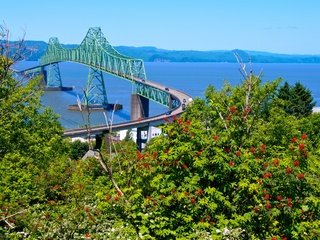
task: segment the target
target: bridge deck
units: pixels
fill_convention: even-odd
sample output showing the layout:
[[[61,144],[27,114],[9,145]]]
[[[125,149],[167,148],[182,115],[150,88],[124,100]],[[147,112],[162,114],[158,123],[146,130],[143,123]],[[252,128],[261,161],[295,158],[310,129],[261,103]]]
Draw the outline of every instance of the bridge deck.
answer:
[[[187,104],[190,103],[191,96],[187,95],[187,94],[175,89],[169,89],[169,94],[180,102],[180,104],[170,111],[171,111],[170,115],[167,114],[167,112],[165,113],[140,120],[126,122],[122,123],[114,124],[113,123],[112,128],[110,126],[106,125],[95,126],[90,128],[90,134],[94,135],[97,134],[101,134],[106,132],[117,131],[133,128],[149,126],[157,126],[163,124],[165,121],[165,117],[176,116],[180,115],[184,110],[183,103]],[[69,129],[64,132],[64,137],[72,137],[85,136],[88,134],[88,130],[85,128],[78,128],[76,129]],[[147,80],[143,80],[143,83],[149,86],[156,88],[160,90],[167,91],[165,86],[155,82]],[[134,81],[142,81],[142,79],[134,78]]]

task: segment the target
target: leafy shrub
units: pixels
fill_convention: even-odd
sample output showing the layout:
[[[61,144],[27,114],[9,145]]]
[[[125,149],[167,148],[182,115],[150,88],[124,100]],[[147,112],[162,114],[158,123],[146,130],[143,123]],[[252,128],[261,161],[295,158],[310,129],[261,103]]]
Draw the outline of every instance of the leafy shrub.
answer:
[[[89,146],[87,142],[81,142],[80,140],[76,140],[76,141],[70,143],[70,158],[74,160],[77,160],[82,158],[89,149]]]
[[[261,80],[251,75],[241,86],[233,87],[227,84],[221,92],[211,88],[207,89],[206,100],[196,100],[194,105],[188,108],[186,113],[181,116],[167,119],[168,123],[163,128],[164,135],[153,140],[145,152],[137,152],[135,164],[136,172],[134,188],[125,192],[125,197],[110,197],[108,201],[111,206],[116,206],[116,212],[126,212],[126,216],[144,237],[152,239],[195,239],[199,238],[218,239],[224,238],[235,239],[316,239],[320,237],[319,206],[319,157],[309,140],[307,133],[301,131],[300,120],[287,114],[273,103],[279,82],[275,81],[261,85]]]

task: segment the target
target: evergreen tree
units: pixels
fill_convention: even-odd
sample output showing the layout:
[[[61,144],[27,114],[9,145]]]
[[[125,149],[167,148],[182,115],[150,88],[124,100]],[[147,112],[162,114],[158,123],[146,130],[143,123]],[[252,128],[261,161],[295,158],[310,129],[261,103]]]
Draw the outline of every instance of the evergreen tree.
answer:
[[[310,90],[303,86],[301,83],[297,82],[294,86],[290,86],[286,81],[285,83],[279,90],[278,94],[278,98],[284,100],[286,104],[282,107],[286,112],[299,118],[310,115],[312,112],[312,110],[315,105],[315,101],[313,101],[313,98]]]
[[[312,110],[315,105],[315,101],[313,101],[313,98],[310,90],[304,87],[301,83],[297,82],[292,89],[292,103],[294,111],[294,115],[298,117],[305,116],[306,116],[312,113]]]
[[[287,83],[289,82],[285,82],[285,84],[279,89],[278,96],[279,98],[285,101],[285,104],[283,106],[284,110],[289,113],[290,109],[289,103],[288,103],[290,99],[290,89],[291,89],[289,84]]]

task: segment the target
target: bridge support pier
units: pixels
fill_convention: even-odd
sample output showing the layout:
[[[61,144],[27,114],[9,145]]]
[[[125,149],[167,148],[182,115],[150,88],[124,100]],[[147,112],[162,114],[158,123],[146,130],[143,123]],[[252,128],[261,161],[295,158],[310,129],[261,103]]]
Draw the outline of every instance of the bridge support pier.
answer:
[[[136,141],[139,152],[140,151],[144,148],[144,146],[148,141],[150,139],[149,137],[150,129],[147,125],[147,127],[143,127],[137,128],[137,139]]]
[[[142,119],[148,117],[149,117],[149,101],[148,99],[137,94],[132,94],[131,97],[131,119],[132,121]]]
[[[94,149],[99,149],[100,151],[102,144],[102,142],[103,138],[102,140],[103,136],[102,135],[98,135],[98,133],[95,137],[95,144]]]
[[[64,87],[62,84],[60,70],[58,62],[54,63],[53,63],[46,66],[47,68],[46,70],[44,66],[41,67],[41,70],[44,77],[44,81],[43,83],[45,92],[46,91],[70,91],[74,88],[70,87]]]
[[[83,102],[86,106],[90,105],[94,105],[103,107],[107,107],[108,106],[108,102],[106,90],[102,71],[92,67],[90,67],[89,70],[88,78],[86,86],[85,95],[85,99],[84,97]]]
[[[45,73],[45,79],[47,88],[48,87],[55,87],[59,88],[62,87],[62,84],[60,71],[59,64],[57,63],[53,63],[48,65],[48,70],[46,75]]]
[[[148,117],[149,117],[149,100],[146,98],[137,94],[132,94],[131,97],[131,121],[138,120]],[[137,130],[137,137],[136,142],[139,150],[141,151],[143,146],[143,144],[147,143],[148,140],[149,127],[138,127]]]

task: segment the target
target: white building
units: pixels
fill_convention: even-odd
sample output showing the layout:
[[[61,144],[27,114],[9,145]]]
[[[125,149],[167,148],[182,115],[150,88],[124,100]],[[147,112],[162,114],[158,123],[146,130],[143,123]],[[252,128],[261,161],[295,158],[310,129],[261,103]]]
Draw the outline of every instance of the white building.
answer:
[[[150,131],[149,136],[149,140],[155,137],[160,135],[162,132],[160,128],[154,127],[150,127],[149,129]],[[130,131],[130,136],[133,141],[136,141],[137,137],[137,130],[138,129],[134,128]],[[122,140],[126,137],[128,130],[121,130],[123,131],[119,131],[118,134],[120,138],[120,140]],[[148,137],[148,133],[147,131],[143,131],[141,132],[142,136],[141,135],[142,139],[147,139]]]

